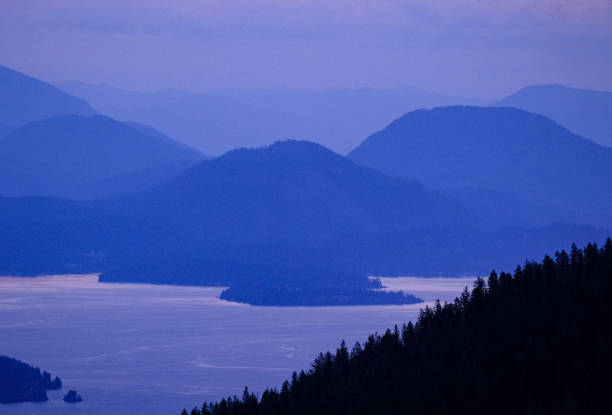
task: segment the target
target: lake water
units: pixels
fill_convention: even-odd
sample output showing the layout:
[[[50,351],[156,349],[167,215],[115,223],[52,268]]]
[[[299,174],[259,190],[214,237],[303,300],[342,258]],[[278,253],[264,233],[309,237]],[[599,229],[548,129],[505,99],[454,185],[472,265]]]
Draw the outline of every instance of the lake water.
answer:
[[[324,307],[256,307],[219,300],[220,288],[98,283],[96,275],[25,278],[0,277],[0,353],[14,357],[61,377],[64,383],[63,391],[49,391],[49,402],[0,405],[0,414],[73,414],[102,415],[117,414],[178,415],[183,407],[191,408],[205,400],[215,400],[228,395],[240,395],[245,385],[259,393],[268,386],[280,387],[283,380],[289,378],[293,370],[307,369],[319,352],[335,349],[343,338],[350,347],[356,341],[364,342],[368,335],[415,319],[423,304],[400,306]],[[471,287],[474,278],[382,278],[383,284],[389,288],[406,290],[428,301],[452,299],[467,285]],[[84,397],[84,402],[70,405],[61,400],[68,387],[75,389]]]

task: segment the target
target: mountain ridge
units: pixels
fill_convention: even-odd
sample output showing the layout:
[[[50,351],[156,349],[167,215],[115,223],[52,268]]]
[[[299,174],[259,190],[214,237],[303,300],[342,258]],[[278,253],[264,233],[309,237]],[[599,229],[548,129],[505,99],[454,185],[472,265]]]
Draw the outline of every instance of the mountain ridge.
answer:
[[[0,66],[0,88],[3,92],[0,96],[0,122],[8,125],[17,127],[32,121],[36,121],[60,115],[76,114],[81,115],[93,115],[97,112],[84,100],[69,94],[48,83],[1,65]]]
[[[209,154],[219,156],[234,148],[246,146],[257,147],[270,144],[276,140],[297,139],[314,141],[342,154],[348,152],[360,138],[372,133],[380,126],[410,109],[462,103],[481,103],[475,99],[448,96],[437,93],[408,88],[394,90],[348,89],[312,91],[298,90],[245,90],[213,91],[206,93],[191,93],[183,91],[163,91],[147,93],[128,91],[106,86],[91,86],[80,84],[71,83],[57,85],[69,92],[87,99],[95,108],[120,120],[133,120],[153,126],[161,131]]]
[[[407,113],[367,139],[348,155],[352,160],[394,176],[416,178],[427,186],[446,191],[459,191],[468,187],[511,194],[528,203],[545,206],[558,211],[555,215],[564,221],[605,226],[612,224],[612,198],[606,190],[609,185],[608,179],[612,174],[612,149],[577,135],[544,116],[509,107],[481,107],[455,106],[416,111]]]
[[[528,227],[493,216],[484,225],[480,214],[475,216],[448,197],[429,191],[418,182],[387,176],[375,170],[361,166],[317,144],[289,140],[261,149],[239,149],[218,158],[204,161],[165,183],[138,193],[87,202],[45,198],[0,198],[0,268],[0,273],[27,274],[42,272],[101,272],[101,281],[230,286],[234,288],[227,297],[260,304],[266,293],[281,296],[264,300],[269,304],[287,305],[316,303],[315,299],[294,297],[319,292],[336,293],[324,300],[347,303],[347,296],[371,304],[372,299],[361,294],[373,287],[369,275],[462,275],[487,272],[494,263],[508,264],[509,258],[532,258],[562,243],[602,240],[610,233],[604,229],[566,225]]]
[[[494,106],[510,106],[541,114],[563,125],[575,133],[593,140],[608,147],[612,147],[612,92],[595,90],[574,88],[558,84],[550,84],[546,85],[533,85],[527,86],[495,103]]]
[[[105,178],[186,162],[190,165],[206,157],[169,139],[162,141],[154,136],[146,135],[128,125],[101,115],[86,116],[72,115],[63,115],[26,124],[10,132],[4,139],[0,140],[0,168],[3,172],[0,182],[0,194],[7,196],[66,196],[70,195],[80,198],[75,189],[88,183],[97,182]],[[165,178],[161,177],[152,182],[156,184]],[[130,189],[130,184],[126,182],[126,186]]]

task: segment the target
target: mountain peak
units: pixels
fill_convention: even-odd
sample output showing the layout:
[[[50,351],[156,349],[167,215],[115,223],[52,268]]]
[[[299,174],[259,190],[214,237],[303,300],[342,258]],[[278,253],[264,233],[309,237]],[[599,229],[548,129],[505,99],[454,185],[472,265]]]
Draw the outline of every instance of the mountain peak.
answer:
[[[606,146],[612,146],[612,92],[573,88],[563,85],[554,84],[550,85],[536,85],[528,86],[494,104],[496,106],[510,106],[541,114],[555,121],[576,133]]]
[[[52,85],[9,68],[0,65],[0,103],[0,123],[16,127],[26,123],[64,114],[94,115],[96,111],[85,101],[64,92]]]
[[[279,140],[269,145],[255,148],[241,148],[229,151],[219,158],[228,157],[228,158],[239,157],[261,157],[265,158],[286,157],[296,160],[299,159],[307,159],[311,157],[322,157],[320,156],[343,158],[329,149],[319,144],[310,141],[289,139],[287,140]]]
[[[484,107],[454,106],[415,111],[402,116],[387,127],[371,136],[348,155],[352,160],[393,176],[414,178],[431,187],[455,191],[478,187],[486,192],[500,192],[516,195],[519,199],[539,205],[570,209],[585,212],[592,212],[607,223],[612,221],[608,210],[612,207],[612,197],[606,189],[612,176],[612,149],[604,147],[571,132],[562,126],[541,115],[510,107]]]
[[[163,141],[139,131],[126,124],[101,115],[86,116],[76,115],[62,115],[23,125],[9,133],[0,143],[0,168],[3,174],[0,180],[0,194],[5,196],[46,195],[80,197],[71,192],[88,184],[95,189],[104,187],[113,193],[111,184],[103,185],[100,181],[116,180],[115,186],[121,190],[146,188],[170,178],[183,171],[188,166],[180,167],[185,163],[189,166],[205,158],[201,154],[169,139]],[[138,178],[124,176],[138,172]],[[127,186],[128,181],[135,186]],[[92,194],[90,189],[85,194]]]
[[[604,91],[572,87],[566,85],[555,83],[549,84],[540,84],[526,85],[516,92],[505,98],[500,103],[516,95],[527,93],[541,93],[554,92],[558,93],[563,92],[567,93],[602,94],[608,94],[612,93],[612,92],[608,91]]]

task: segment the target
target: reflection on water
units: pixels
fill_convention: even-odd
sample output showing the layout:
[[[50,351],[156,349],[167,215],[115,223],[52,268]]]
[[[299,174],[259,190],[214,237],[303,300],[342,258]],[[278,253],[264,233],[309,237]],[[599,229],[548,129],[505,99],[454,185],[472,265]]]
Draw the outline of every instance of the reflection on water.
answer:
[[[267,386],[277,386],[295,370],[307,369],[318,352],[334,349],[343,338],[349,345],[366,339],[367,335],[414,319],[423,305],[344,307],[255,307],[218,300],[222,287],[190,287],[97,283],[97,275],[26,278],[0,277],[0,353],[15,357],[60,376],[64,382],[64,390],[49,392],[50,402],[1,405],[0,412],[10,414],[178,414],[180,409],[231,394],[240,395],[246,383],[253,391],[261,391]],[[391,289],[403,289],[428,301],[455,298],[466,285],[471,286],[474,278],[449,279],[382,278],[383,285]],[[69,405],[60,401],[67,388],[77,389],[84,399],[82,403]]]
[[[412,294],[422,299],[426,302],[432,302],[439,298],[442,302],[446,300],[451,301],[461,293],[466,286],[471,290],[476,277],[446,278],[440,278],[398,277],[394,278],[384,277],[379,277],[380,280],[385,290],[394,291],[404,291]]]

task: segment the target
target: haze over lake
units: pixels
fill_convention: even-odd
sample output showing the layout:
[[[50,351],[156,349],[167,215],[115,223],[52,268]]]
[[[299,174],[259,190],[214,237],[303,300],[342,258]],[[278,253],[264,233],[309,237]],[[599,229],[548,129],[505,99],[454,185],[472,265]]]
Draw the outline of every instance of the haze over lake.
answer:
[[[201,404],[204,399],[210,400],[233,394],[240,395],[245,384],[253,391],[260,392],[267,386],[280,387],[282,381],[290,377],[293,370],[308,369],[314,357],[320,352],[335,349],[343,338],[350,347],[356,341],[363,342],[369,334],[415,319],[424,304],[399,306],[309,307],[256,307],[223,301],[217,298],[222,289],[217,287],[182,287],[155,285],[98,283],[96,275],[25,278],[0,277],[0,347],[2,353],[26,361],[62,378],[65,387],[60,391],[49,391],[49,402],[6,405],[2,410],[12,414],[112,414],[119,410],[137,414],[178,414],[182,408]],[[383,285],[396,289],[404,289],[428,302],[455,298],[466,285],[471,287],[474,278],[383,278]],[[85,400],[71,407],[60,400],[68,388],[77,389]]]

